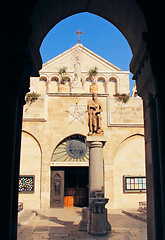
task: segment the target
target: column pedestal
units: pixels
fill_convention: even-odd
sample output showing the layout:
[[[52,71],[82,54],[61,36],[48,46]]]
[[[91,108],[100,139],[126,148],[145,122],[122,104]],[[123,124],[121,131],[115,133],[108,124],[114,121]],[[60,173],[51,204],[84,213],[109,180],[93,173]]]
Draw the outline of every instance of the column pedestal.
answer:
[[[82,221],[80,222],[79,229],[81,231],[86,231],[92,235],[96,235],[100,236],[108,234],[106,233],[111,230],[111,227],[107,220],[107,210],[105,207],[109,199],[105,198],[104,197],[104,171],[103,150],[103,146],[104,146],[106,142],[106,138],[102,135],[95,135],[93,136],[87,136],[87,138],[86,142],[89,147],[89,207],[87,208],[83,208],[82,213]]]

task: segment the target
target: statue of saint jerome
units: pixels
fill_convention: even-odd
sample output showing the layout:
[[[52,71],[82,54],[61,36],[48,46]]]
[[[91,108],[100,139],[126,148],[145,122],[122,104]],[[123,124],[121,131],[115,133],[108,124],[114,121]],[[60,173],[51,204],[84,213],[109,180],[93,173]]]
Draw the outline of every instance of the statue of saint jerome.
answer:
[[[88,113],[88,121],[89,131],[88,135],[99,134],[103,134],[104,132],[101,127],[101,122],[102,118],[101,118],[102,106],[101,102],[99,101],[97,97],[97,93],[93,93],[93,99],[90,101],[89,102],[87,107]]]

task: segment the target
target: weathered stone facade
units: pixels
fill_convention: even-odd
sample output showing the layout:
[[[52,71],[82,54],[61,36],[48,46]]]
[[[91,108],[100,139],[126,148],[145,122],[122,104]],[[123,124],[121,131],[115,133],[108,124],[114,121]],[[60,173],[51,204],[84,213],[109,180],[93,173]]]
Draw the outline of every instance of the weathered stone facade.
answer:
[[[102,126],[107,142],[104,148],[104,187],[105,197],[110,199],[107,205],[108,209],[113,208],[138,208],[139,201],[146,201],[146,195],[144,191],[124,192],[124,176],[138,177],[145,176],[144,126],[143,125],[143,106],[141,98],[135,97],[131,97],[127,103],[117,102],[115,96],[116,92],[129,94],[129,71],[123,71],[83,46],[82,44],[76,44],[74,47],[56,57],[44,64],[40,72],[40,77],[35,77],[31,78],[31,83],[30,90],[40,94],[39,98],[31,104],[26,104],[24,108],[22,137],[21,160],[20,175],[34,175],[34,193],[29,194],[25,193],[19,194],[19,201],[24,202],[24,208],[50,208],[51,170],[52,167],[88,167],[90,163],[86,160],[68,158],[64,160],[62,154],[59,152],[59,158],[54,161],[53,153],[62,141],[70,136],[77,135],[87,136],[88,130],[88,120],[87,105],[92,96],[90,92],[91,79],[89,79],[88,74],[89,69],[97,66],[98,72],[95,81],[98,86],[98,98],[103,107],[102,118]],[[66,90],[62,92],[59,89],[60,77],[58,73],[59,69],[66,66]]]

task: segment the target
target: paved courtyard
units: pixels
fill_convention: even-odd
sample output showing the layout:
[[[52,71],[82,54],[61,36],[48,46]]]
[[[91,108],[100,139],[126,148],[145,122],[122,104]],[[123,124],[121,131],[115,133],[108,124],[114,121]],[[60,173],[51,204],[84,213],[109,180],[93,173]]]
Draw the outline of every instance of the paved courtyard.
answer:
[[[23,223],[23,219],[29,218],[26,213],[24,218],[23,212],[18,214],[22,214],[22,218],[19,216],[20,223],[18,226],[18,240],[40,240],[44,239],[55,240],[75,240],[79,239],[84,240],[82,239],[111,240],[147,240],[147,231],[146,229],[147,225],[145,221],[135,219],[135,218],[128,216],[124,214],[119,210],[113,210],[109,216],[109,221],[112,227],[112,231],[108,235],[101,237],[97,237],[91,236],[85,232],[80,232],[78,229],[78,225],[81,219],[81,208],[66,208],[62,209],[53,209],[41,210],[37,211],[36,217],[34,215],[32,219],[27,225],[20,225],[21,224],[26,224],[25,221]]]

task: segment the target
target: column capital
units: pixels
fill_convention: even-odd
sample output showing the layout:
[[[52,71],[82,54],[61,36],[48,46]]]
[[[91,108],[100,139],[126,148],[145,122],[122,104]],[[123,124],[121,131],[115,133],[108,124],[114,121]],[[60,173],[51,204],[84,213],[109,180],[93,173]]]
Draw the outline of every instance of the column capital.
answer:
[[[94,148],[102,148],[105,144],[107,142],[107,138],[103,135],[98,135],[100,136],[93,135],[95,136],[87,136],[86,141],[86,143],[89,147]]]

